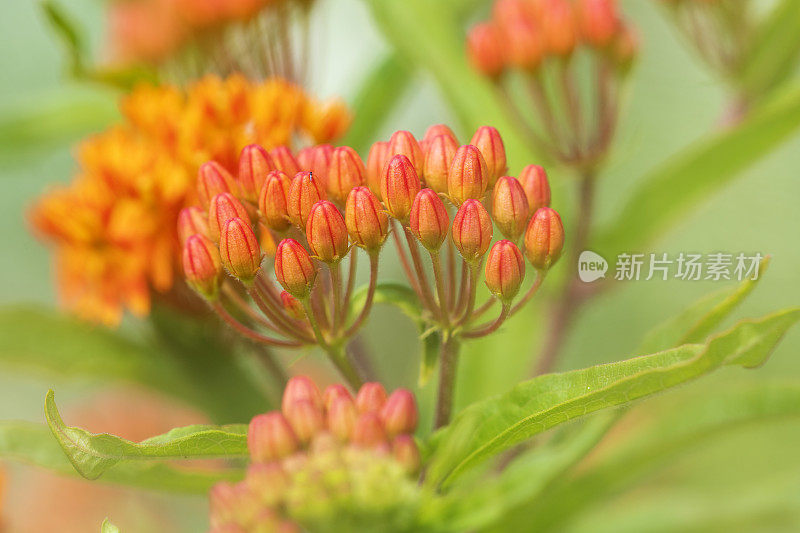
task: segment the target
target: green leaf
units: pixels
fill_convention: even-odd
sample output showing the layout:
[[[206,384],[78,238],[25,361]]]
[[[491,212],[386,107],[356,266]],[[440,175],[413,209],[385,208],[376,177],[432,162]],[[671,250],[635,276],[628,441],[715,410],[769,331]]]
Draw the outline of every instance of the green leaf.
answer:
[[[76,470],[87,479],[96,479],[111,467],[123,461],[133,461],[148,460],[247,457],[246,429],[244,425],[223,426],[219,427],[198,425],[175,429],[165,434],[136,443],[108,434],[92,434],[85,430],[65,425],[55,405],[53,390],[47,393],[45,404],[45,417],[52,432]]]
[[[73,74],[79,74],[85,71],[84,57],[87,51],[83,35],[85,32],[78,28],[77,24],[58,3],[51,0],[45,0],[41,4],[46,19],[57,36],[62,42],[67,53],[70,63],[70,69]]]
[[[685,344],[703,342],[740,303],[749,295],[763,275],[769,264],[770,259],[767,255],[759,265],[759,273],[758,278],[745,280],[731,288],[725,288],[708,295],[691,305],[679,315],[665,322],[647,334],[637,352],[642,353],[650,353]]]
[[[793,86],[776,94],[758,108],[738,127],[715,134],[706,142],[695,143],[683,152],[672,157],[643,179],[638,187],[614,220],[599,236],[595,247],[608,258],[620,252],[629,252],[645,248],[651,241],[691,211],[692,207],[731,182],[735,176],[751,166],[792,136],[800,125],[800,86]]]
[[[110,522],[108,518],[105,518],[101,526],[101,533],[120,533],[120,530],[114,525]]]
[[[560,374],[548,374],[518,385],[504,395],[474,404],[460,413],[453,422],[436,436],[434,457],[428,478],[430,483],[441,484],[454,478],[476,464],[537,434],[570,420],[599,410],[630,403],[634,400],[662,391],[706,374],[723,365],[757,366],[763,363],[786,331],[800,319],[800,307],[772,314],[760,319],[741,322],[728,331],[715,337],[705,344],[688,345],[649,355]]]

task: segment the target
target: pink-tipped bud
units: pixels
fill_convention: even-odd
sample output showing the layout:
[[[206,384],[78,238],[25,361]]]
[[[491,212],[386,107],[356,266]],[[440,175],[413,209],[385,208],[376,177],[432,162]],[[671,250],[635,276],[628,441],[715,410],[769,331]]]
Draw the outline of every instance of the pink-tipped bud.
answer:
[[[247,200],[254,203],[258,201],[259,193],[268,174],[275,169],[274,163],[266,150],[262,147],[256,144],[251,144],[242,149],[239,160],[239,170],[237,178],[239,189],[243,197]]]
[[[444,124],[434,124],[427,129],[423,138],[424,141],[430,141],[439,136],[442,135],[449,137],[456,143],[456,146],[458,146],[458,140],[455,134],[450,127]]]
[[[181,246],[185,243],[190,236],[197,234],[209,237],[208,219],[206,214],[203,210],[196,206],[191,206],[181,210],[178,219],[178,233]]]
[[[300,243],[293,239],[288,238],[281,241],[277,248],[274,267],[277,280],[286,291],[294,297],[302,300],[308,296],[313,286],[316,276],[316,270],[308,253]]]
[[[277,231],[283,231],[289,228],[291,224],[289,218],[287,206],[288,206],[288,199],[291,182],[290,178],[283,172],[279,170],[275,170],[268,174],[265,181],[262,186],[258,204],[262,216],[267,226]]]
[[[525,230],[529,215],[528,201],[524,189],[516,178],[508,176],[503,176],[496,182],[492,197],[492,215],[502,234],[512,241],[516,242]]]
[[[447,135],[439,135],[428,140],[424,151],[423,178],[428,186],[435,191],[441,193],[448,193],[448,174],[456,153],[459,147],[455,137]]]
[[[307,443],[320,431],[324,428],[324,420],[322,410],[311,401],[306,399],[301,399],[291,403],[286,407],[285,416],[289,422],[296,436],[301,443]]]
[[[418,447],[413,437],[409,435],[399,435],[392,441],[392,456],[411,474],[417,473],[421,465],[421,459]]]
[[[306,234],[310,250],[317,259],[329,264],[335,264],[342,260],[348,252],[348,233],[344,218],[333,203],[323,200],[313,206],[306,225]]]
[[[485,282],[490,291],[505,304],[509,303],[518,293],[525,276],[525,265],[522,253],[514,243],[508,240],[500,240],[494,244],[488,254],[485,269]]]
[[[311,172],[299,172],[293,179],[290,186],[288,199],[287,210],[290,221],[299,228],[304,229],[312,207],[318,202],[327,198],[324,182],[318,178],[318,175]]]
[[[352,441],[354,445],[364,448],[376,448],[386,444],[387,436],[378,414],[374,412],[367,412],[360,415],[357,420],[352,434]]]
[[[209,237],[215,242],[219,242],[223,230],[227,223],[234,218],[240,218],[244,220],[249,220],[249,215],[247,210],[241,202],[230,193],[222,193],[213,197],[210,203],[208,214],[208,219]]]
[[[203,235],[196,234],[189,237],[184,244],[183,253],[183,267],[186,279],[190,286],[207,299],[212,300],[216,298],[222,271],[219,252],[213,242]]]
[[[354,244],[370,252],[378,251],[382,246],[388,235],[388,218],[376,196],[367,187],[356,187],[349,194],[345,208],[345,219],[347,230]]]
[[[282,305],[287,315],[297,320],[304,320],[306,316],[301,302],[286,291],[282,291],[280,295]]]
[[[505,66],[505,61],[502,40],[497,28],[493,23],[482,23],[473,27],[469,32],[467,36],[467,55],[470,62],[477,71],[490,78],[498,78],[502,73]]]
[[[489,173],[488,178],[488,187],[492,187],[500,176],[505,174],[508,167],[507,165],[505,148],[500,134],[496,128],[489,126],[482,126],[476,131],[469,144],[478,148],[483,156]]]
[[[373,144],[370,149],[368,156],[366,170],[366,183],[370,190],[380,199],[381,191],[381,182],[384,168],[388,160],[388,153],[389,143],[384,141],[380,141]]]
[[[327,180],[328,192],[331,198],[341,204],[345,202],[351,190],[365,183],[366,171],[364,164],[359,155],[351,147],[345,146],[334,148],[331,157]]]
[[[518,180],[524,189],[528,202],[530,213],[535,213],[540,207],[549,207],[551,200],[551,193],[547,174],[544,168],[538,165],[528,165],[522,171],[519,176]]]
[[[447,235],[449,228],[450,220],[444,203],[436,192],[431,189],[423,189],[415,196],[410,215],[410,229],[424,247],[431,252],[438,252]]]
[[[340,384],[333,384],[326,388],[323,394],[323,403],[326,410],[330,410],[333,403],[336,400],[343,397],[349,399],[350,401],[354,401],[352,396],[346,387]]]
[[[543,207],[536,211],[529,223],[525,235],[525,252],[528,259],[534,267],[540,270],[547,270],[559,259],[564,243],[564,230],[561,219],[556,211],[548,207]]]
[[[383,407],[380,414],[382,420],[387,434],[391,437],[401,434],[410,434],[414,432],[416,428],[418,420],[418,412],[414,396],[408,389],[396,389],[389,397]]]
[[[257,415],[251,421],[248,428],[247,441],[251,460],[255,463],[270,462],[288,456],[298,448],[297,438],[288,421],[280,412],[275,411],[269,413]]]
[[[223,264],[230,274],[245,283],[249,283],[253,280],[259,269],[263,257],[259,243],[249,222],[240,218],[234,218],[228,221],[222,233],[220,244],[220,253]]]
[[[402,130],[394,132],[390,138],[387,154],[389,158],[400,154],[405,155],[409,160],[415,169],[421,169],[422,165],[422,153],[420,145],[412,134],[407,131]]]
[[[611,43],[620,25],[620,20],[617,12],[615,0],[580,0],[577,4],[578,19],[582,36],[585,41],[591,45],[598,47],[605,47]]]
[[[387,399],[387,394],[385,389],[382,384],[375,382],[370,382],[363,384],[356,396],[356,405],[360,413],[372,412],[373,411],[377,413],[381,411]]]
[[[308,400],[317,408],[321,410],[323,407],[322,395],[314,382],[309,378],[305,376],[296,376],[289,379],[285,387],[282,399],[282,410],[288,417],[288,407],[295,402],[302,400]]]
[[[478,200],[468,199],[459,208],[455,216],[452,227],[452,240],[458,251],[469,264],[480,260],[488,249],[491,242],[493,231],[491,218],[486,210]]]
[[[200,203],[204,209],[208,209],[212,198],[221,193],[234,193],[236,189],[235,181],[232,175],[223,167],[218,163],[214,161],[208,161],[200,166],[198,173],[197,190]]]
[[[553,55],[562,56],[569,56],[576,47],[579,38],[576,17],[572,3],[568,0],[545,0],[542,11],[542,29],[546,50]]]
[[[327,424],[330,431],[336,438],[342,441],[347,441],[351,439],[359,416],[354,402],[351,397],[339,396],[334,398],[331,402],[327,412]]]
[[[469,199],[482,200],[489,183],[489,173],[483,156],[480,150],[472,145],[465,145],[458,148],[451,164],[447,177],[448,195],[455,205],[460,205]]]
[[[401,221],[406,221],[410,213],[414,198],[421,188],[420,180],[414,166],[407,156],[400,154],[392,157],[386,165],[381,182],[381,196],[388,212],[391,216]]]
[[[276,169],[281,171],[288,176],[293,176],[300,172],[299,163],[288,147],[284,146],[278,146],[269,151],[270,156]]]

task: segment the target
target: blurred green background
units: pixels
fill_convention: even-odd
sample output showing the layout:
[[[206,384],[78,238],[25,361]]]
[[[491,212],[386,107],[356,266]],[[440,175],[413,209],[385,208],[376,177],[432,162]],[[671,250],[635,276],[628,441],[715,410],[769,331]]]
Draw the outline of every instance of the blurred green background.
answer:
[[[83,135],[101,128],[115,117],[114,91],[66,79],[63,52],[45,24],[35,0],[6,1],[0,9],[0,33],[5,43],[0,58],[0,235],[4,247],[0,259],[0,302],[55,305],[48,251],[30,235],[25,219],[26,208],[51,183],[68,181],[74,168],[70,150]],[[776,501],[792,491],[796,504],[800,489],[789,481],[800,478],[800,427],[796,420],[745,427],[705,444],[651,476],[644,487],[575,522],[576,531],[598,531],[601,520],[608,531],[660,530],[653,523],[663,513],[669,519],[663,523],[685,520],[685,530],[788,531],[786,520],[750,522],[745,519],[711,523],[707,528],[696,515],[715,510],[741,511],[748,494],[772,495]],[[600,223],[613,217],[642,175],[715,129],[725,107],[727,92],[680,40],[655,1],[629,0],[622,7],[641,35],[642,52],[632,77],[612,159],[600,181],[597,211]],[[720,193],[686,213],[681,223],[645,252],[667,253],[758,252],[774,257],[768,273],[734,318],[756,316],[800,302],[800,135],[796,135]],[[582,311],[561,361],[561,368],[574,368],[630,357],[646,331],[724,283],[672,281],[629,282],[603,296]],[[388,50],[363,3],[354,0],[324,0],[315,11],[311,91],[321,95],[339,94],[352,103],[361,81]],[[508,389],[528,368],[531,352],[517,347],[536,344],[526,337],[542,323],[541,302],[537,310],[519,317],[490,341],[492,352],[479,345],[465,356],[459,390],[460,403]],[[22,375],[0,366],[0,418],[42,421],[42,402],[47,389],[56,386],[64,406],[79,400],[95,388],[90,383],[56,382],[46,376]],[[429,124],[454,120],[434,83],[426,75],[416,75],[396,107],[389,110],[374,140],[387,138],[392,131],[405,128],[420,136]],[[744,382],[776,382],[800,378],[800,331],[792,331],[765,367],[757,371],[725,368],[710,377],[654,400],[669,403],[669,397]],[[412,324],[386,325],[395,312],[381,308],[372,320],[366,338],[395,369],[388,384],[393,387],[416,379],[417,336]],[[103,26],[102,1],[72,0],[65,4],[90,34],[98,56],[102,58]],[[15,493],[15,480],[24,483],[25,469],[13,466],[6,505],[33,511],[46,503],[22,501]],[[196,520],[185,529],[192,532],[203,519],[202,502],[182,500],[175,511],[192,510]],[[572,181],[570,173],[558,169],[551,171],[551,180]],[[566,205],[572,198],[554,198],[554,207]],[[462,138],[472,132],[456,131]]]

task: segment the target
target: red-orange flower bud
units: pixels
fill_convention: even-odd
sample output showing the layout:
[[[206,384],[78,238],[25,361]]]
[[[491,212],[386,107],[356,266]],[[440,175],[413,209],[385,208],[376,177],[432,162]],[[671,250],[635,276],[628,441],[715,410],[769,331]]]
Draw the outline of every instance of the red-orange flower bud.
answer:
[[[342,441],[346,441],[350,439],[352,435],[359,415],[354,402],[350,396],[337,396],[331,402],[327,411],[327,422],[328,428],[335,437]]]
[[[222,271],[219,252],[213,242],[203,235],[196,234],[190,236],[185,242],[183,250],[183,266],[186,279],[190,286],[206,298],[212,300],[216,298]]]
[[[265,181],[262,186],[258,204],[262,216],[267,226],[277,231],[284,231],[291,225],[287,209],[289,192],[291,187],[291,180],[285,173],[279,170],[275,170],[268,174]]]
[[[493,231],[491,218],[486,210],[478,200],[468,199],[459,208],[455,216],[452,227],[452,239],[459,252],[468,263],[472,263],[481,259],[488,249],[491,242]]]
[[[333,146],[329,144],[321,144],[309,148],[311,149],[308,152],[304,152],[304,160],[299,161],[303,170],[308,170],[314,174],[315,178],[321,181],[324,190],[327,188],[328,173],[333,150]]]
[[[400,130],[393,133],[389,141],[387,157],[393,157],[399,154],[405,155],[408,158],[415,169],[421,169],[422,165],[422,152],[418,142],[409,131]]]
[[[504,145],[500,134],[496,128],[489,126],[482,126],[476,131],[469,144],[478,148],[483,156],[488,172],[488,187],[492,187],[499,177],[505,174],[507,168],[506,154]]]
[[[388,398],[381,411],[380,416],[387,434],[391,437],[401,434],[409,434],[414,432],[416,428],[418,420],[418,412],[415,400],[413,394],[409,390],[400,388],[394,391]]]
[[[209,206],[208,217],[209,236],[214,242],[219,242],[222,232],[228,221],[234,218],[240,218],[244,220],[249,220],[249,215],[247,210],[241,202],[230,193],[222,193],[213,197]]]
[[[448,135],[439,135],[428,140],[424,153],[423,174],[423,178],[428,186],[435,191],[441,193],[448,193],[448,174],[456,153],[459,147],[455,138]]]
[[[322,200],[313,206],[306,225],[306,235],[310,250],[316,258],[326,263],[333,264],[337,263],[345,257],[349,249],[348,242],[348,231],[343,217],[334,204],[326,200]]]
[[[345,208],[345,219],[347,230],[354,244],[371,252],[379,250],[385,241],[388,234],[388,218],[376,196],[367,187],[355,187],[349,194]]]
[[[492,215],[502,234],[515,243],[525,230],[529,215],[528,201],[524,189],[516,178],[508,176],[503,176],[496,182],[492,197]]]
[[[400,154],[392,157],[386,165],[381,182],[381,196],[389,214],[400,221],[404,221],[408,218],[414,198],[421,188],[420,180],[414,166],[407,156]]]
[[[530,213],[535,213],[540,207],[549,207],[551,200],[551,193],[547,174],[544,168],[538,165],[528,165],[522,171],[519,176],[518,180],[524,189],[528,202]]]
[[[368,156],[366,170],[366,183],[370,190],[380,199],[381,191],[381,184],[383,171],[388,159],[388,153],[389,143],[385,141],[380,141],[373,144],[370,149]]]
[[[560,217],[556,211],[548,207],[543,207],[536,211],[529,223],[525,236],[525,252],[528,259],[535,268],[542,270],[548,269],[560,258],[564,242],[564,229]]]
[[[206,213],[197,206],[191,206],[181,210],[178,219],[178,232],[180,243],[183,245],[190,236],[197,234],[209,237],[208,221]]]
[[[281,407],[284,414],[288,417],[288,409],[291,404],[301,400],[308,400],[317,408],[321,410],[323,407],[322,395],[314,382],[309,378],[305,376],[294,376],[288,380],[284,390]]]
[[[482,74],[491,78],[498,78],[502,73],[505,66],[505,60],[503,50],[503,46],[500,35],[495,25],[491,23],[481,23],[474,26],[469,32],[467,36],[467,55],[470,62],[475,69]]]
[[[598,47],[604,47],[611,44],[619,26],[620,20],[617,11],[615,0],[579,0],[577,7],[579,23],[582,36],[585,41],[591,45]]]
[[[251,460],[256,463],[268,462],[285,457],[294,452],[298,446],[297,438],[289,423],[280,412],[275,411],[264,414],[259,414],[252,419],[248,427],[247,442]]]
[[[392,441],[392,456],[410,473],[415,473],[419,470],[421,463],[421,459],[419,450],[413,437],[409,435],[399,435]]]
[[[385,444],[387,440],[387,436],[377,412],[367,412],[360,415],[355,425],[352,435],[352,442],[357,446],[367,448],[375,448]]]
[[[299,172],[293,179],[290,186],[288,199],[287,210],[288,215],[292,223],[298,227],[304,229],[313,205],[321,200],[328,199],[323,181],[318,179],[318,175],[310,172]]]
[[[326,388],[323,394],[323,404],[326,410],[330,410],[333,402],[339,398],[343,397],[353,401],[353,397],[345,386],[340,384],[334,384],[327,387]]]
[[[376,412],[380,412],[387,399],[387,394],[385,389],[382,384],[375,382],[367,382],[359,390],[356,397],[356,405],[360,413],[364,413],[372,411]]]
[[[450,222],[444,203],[436,192],[431,189],[423,189],[415,196],[410,215],[410,229],[424,247],[431,252],[437,252],[446,238]]]
[[[308,296],[316,278],[316,270],[308,253],[302,245],[294,239],[289,238],[281,241],[277,248],[274,267],[277,280],[288,293],[297,298],[302,299]]]
[[[458,148],[452,162],[447,176],[448,196],[456,205],[460,205],[468,199],[482,199],[488,186],[489,180],[489,173],[483,156],[478,148],[472,145],[465,145]]]
[[[280,295],[282,305],[287,314],[291,317],[297,320],[304,320],[306,316],[301,302],[287,292],[283,290]]]
[[[324,420],[322,410],[311,401],[307,399],[299,399],[289,404],[286,408],[285,417],[289,422],[296,436],[301,443],[308,443],[318,432],[324,428]]]
[[[245,199],[254,203],[257,202],[262,186],[269,172],[275,169],[274,163],[266,150],[262,147],[256,144],[252,144],[243,148],[240,154],[239,163],[239,170],[237,178],[240,192]]]
[[[505,55],[509,63],[521,69],[532,70],[537,68],[541,63],[544,53],[544,39],[541,30],[537,24],[528,21],[520,20],[511,23],[505,28],[504,35],[504,41]]]
[[[218,163],[214,161],[208,161],[200,166],[198,173],[197,190],[200,203],[204,210],[208,208],[212,199],[217,195],[225,192],[236,193],[236,185],[233,176],[223,167]]]
[[[456,144],[458,147],[458,140],[455,134],[450,127],[444,124],[434,124],[427,129],[423,138],[424,141],[430,141],[439,136],[444,135],[450,137]]]
[[[276,169],[282,171],[288,176],[293,176],[300,172],[299,163],[291,151],[287,146],[278,146],[269,151],[270,156]]]
[[[363,161],[355,150],[348,146],[343,146],[333,149],[329,165],[327,182],[328,192],[331,198],[341,204],[345,202],[351,190],[356,187],[363,185],[365,181],[366,171]]]
[[[246,283],[251,282],[259,270],[262,259],[262,253],[258,241],[252,228],[246,220],[237,217],[229,220],[223,230],[220,242],[220,253],[223,264],[230,274]]]
[[[573,6],[569,0],[545,0],[542,9],[542,21],[541,25],[546,49],[550,53],[561,56],[566,56],[572,53],[578,43],[578,31],[576,17]]]
[[[525,276],[525,265],[522,253],[514,243],[508,240],[500,240],[494,244],[488,254],[485,269],[485,282],[490,291],[504,303],[510,302],[518,293]]]

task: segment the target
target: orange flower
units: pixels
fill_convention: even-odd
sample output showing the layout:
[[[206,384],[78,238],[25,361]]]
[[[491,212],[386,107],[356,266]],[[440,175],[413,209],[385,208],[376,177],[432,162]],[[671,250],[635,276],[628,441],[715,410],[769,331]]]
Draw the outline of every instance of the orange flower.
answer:
[[[83,142],[78,151],[79,172],[74,181],[43,196],[31,212],[31,219],[38,234],[55,246],[55,263],[58,289],[63,305],[86,318],[112,325],[118,323],[125,308],[140,316],[148,313],[153,290],[162,293],[172,289],[175,271],[179,268],[179,240],[175,229],[179,210],[196,202],[195,183],[197,170],[202,163],[212,159],[235,172],[241,148],[255,142],[268,149],[291,144],[296,135],[319,140],[320,131],[307,117],[325,115],[328,107],[307,96],[300,87],[278,78],[255,84],[238,75],[225,79],[205,77],[183,91],[173,87],[139,86],[120,103],[124,122]],[[342,134],[350,119],[345,109],[337,113],[338,126],[325,129],[327,142]]]

